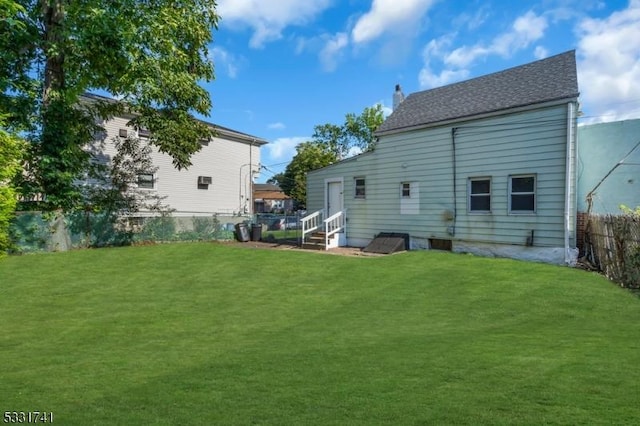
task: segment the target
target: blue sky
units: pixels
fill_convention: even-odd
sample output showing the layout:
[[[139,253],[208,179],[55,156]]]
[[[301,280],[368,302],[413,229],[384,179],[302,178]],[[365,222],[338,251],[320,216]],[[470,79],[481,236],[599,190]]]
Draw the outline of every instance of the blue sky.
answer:
[[[346,113],[360,113],[365,108],[380,102],[389,113],[395,84],[400,84],[405,95],[491,73],[574,49],[577,54],[582,123],[640,118],[640,1],[556,0],[519,1],[488,0],[218,0],[218,11],[221,19],[209,51],[216,68],[216,79],[204,85],[211,94],[213,108],[207,121],[266,139],[271,143],[261,149],[261,163],[267,168],[257,180],[262,182],[284,169],[295,153],[296,144],[310,139],[315,125],[327,123],[341,124]]]

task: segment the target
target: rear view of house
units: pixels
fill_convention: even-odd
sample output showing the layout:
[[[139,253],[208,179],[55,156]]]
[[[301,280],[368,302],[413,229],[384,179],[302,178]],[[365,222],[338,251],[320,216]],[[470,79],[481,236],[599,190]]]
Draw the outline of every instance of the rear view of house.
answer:
[[[385,232],[409,234],[411,248],[437,248],[558,263],[571,263],[575,257],[576,182],[575,171],[576,121],[578,90],[575,53],[571,51],[553,57],[459,83],[411,94],[402,101],[376,132],[379,139],[375,150],[309,173],[307,206],[310,212],[323,212],[326,217],[342,211],[344,219],[338,226],[344,244],[365,247],[377,234]]]

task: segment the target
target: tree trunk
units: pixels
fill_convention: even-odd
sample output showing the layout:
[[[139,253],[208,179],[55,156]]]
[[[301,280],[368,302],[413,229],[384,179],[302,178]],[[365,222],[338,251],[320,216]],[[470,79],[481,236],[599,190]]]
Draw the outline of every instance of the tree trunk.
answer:
[[[41,7],[42,11],[43,37],[44,44],[43,49],[45,60],[44,81],[42,102],[46,109],[51,99],[53,92],[64,90],[65,86],[64,69],[64,50],[62,46],[64,42],[64,9],[63,0],[40,0]]]

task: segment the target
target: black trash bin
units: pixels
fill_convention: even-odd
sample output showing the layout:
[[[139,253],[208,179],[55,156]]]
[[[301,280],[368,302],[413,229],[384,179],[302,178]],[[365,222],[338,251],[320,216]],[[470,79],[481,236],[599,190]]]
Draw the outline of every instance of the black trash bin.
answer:
[[[251,230],[251,240],[254,241],[261,241],[262,237],[262,225],[260,224],[253,224]]]
[[[249,231],[247,225],[244,223],[239,223],[235,225],[235,229],[236,239],[240,242],[248,242],[250,239]]]

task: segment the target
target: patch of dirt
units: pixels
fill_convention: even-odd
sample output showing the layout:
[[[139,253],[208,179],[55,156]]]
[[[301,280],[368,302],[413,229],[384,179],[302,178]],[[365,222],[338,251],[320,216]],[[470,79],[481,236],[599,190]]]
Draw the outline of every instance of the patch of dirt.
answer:
[[[363,252],[361,248],[355,247],[343,247],[333,248],[329,250],[317,250],[303,249],[297,245],[296,241],[275,241],[271,242],[265,241],[257,241],[239,242],[234,240],[222,243],[222,244],[235,246],[251,249],[293,250],[313,253],[334,255],[351,256],[371,257],[386,256],[383,254]]]

